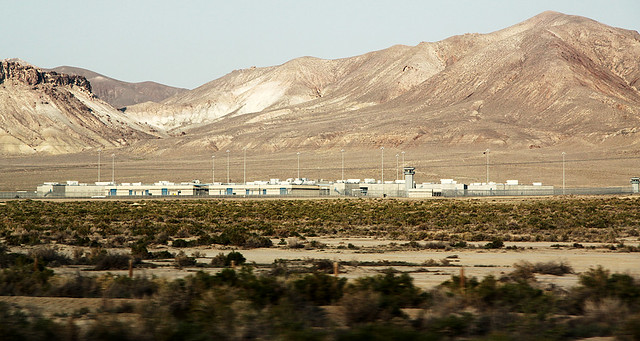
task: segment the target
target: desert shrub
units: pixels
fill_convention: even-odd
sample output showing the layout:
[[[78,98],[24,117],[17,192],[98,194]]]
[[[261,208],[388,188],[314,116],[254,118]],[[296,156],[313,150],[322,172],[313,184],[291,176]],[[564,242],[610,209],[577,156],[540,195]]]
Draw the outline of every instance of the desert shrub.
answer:
[[[11,306],[3,302],[0,302],[0,335],[3,340],[49,340],[68,339],[69,335],[63,327],[48,319],[46,319],[38,315],[30,317],[18,309]]]
[[[569,273],[573,273],[573,268],[564,262],[560,261],[538,262],[534,264],[526,261],[522,261],[513,265],[514,271],[504,277],[514,280],[535,280],[534,273],[547,274],[559,276],[562,276]]]
[[[217,267],[222,267],[226,266],[226,262],[227,258],[225,254],[223,253],[219,253],[219,254],[213,257],[210,263],[212,266]]]
[[[640,285],[634,278],[627,274],[611,273],[600,266],[596,268],[592,268],[579,276],[579,281],[580,285],[573,290],[572,294],[578,307],[584,307],[584,302],[587,300],[598,302],[606,298],[616,298],[623,302],[628,306],[636,309],[640,309]]]
[[[49,294],[50,296],[69,297],[86,298],[95,297],[100,297],[102,293],[101,284],[97,282],[95,277],[83,276],[78,273],[77,275],[65,281],[50,289]]]
[[[467,248],[468,246],[467,242],[463,241],[458,241],[456,242],[451,242],[450,245],[451,247],[456,248]]]
[[[296,237],[291,237],[293,238],[289,238],[287,242],[288,247],[294,249],[304,248],[304,246],[305,246],[303,241]]]
[[[472,313],[464,312],[459,314],[450,314],[440,317],[429,318],[424,321],[420,327],[424,334],[428,335],[429,338],[436,339],[444,338],[447,339],[455,339],[472,334],[475,323],[475,319]]]
[[[553,275],[560,276],[567,274],[573,273],[573,268],[565,262],[561,261],[560,262],[554,261],[548,262],[537,262],[534,267],[534,272],[544,274],[549,274]]]
[[[483,246],[487,249],[499,249],[503,247],[504,246],[504,242],[500,239],[494,239],[494,240],[484,245],[486,246]]]
[[[429,242],[424,245],[424,248],[429,249],[445,249],[449,246],[445,243],[440,241],[436,242]]]
[[[150,258],[153,259],[166,259],[175,258],[175,255],[166,250],[162,250],[162,251],[151,252],[150,254]]]
[[[233,251],[228,254],[227,253],[225,265],[230,266],[232,261],[237,265],[241,265],[241,264],[245,263],[246,259],[240,252]]]
[[[273,242],[269,238],[252,234],[246,240],[243,246],[249,248],[267,248],[273,246]]]
[[[139,340],[140,337],[134,334],[134,330],[128,325],[112,316],[103,316],[91,324],[86,331],[85,336],[87,340],[119,340],[123,341],[132,340]]]
[[[147,247],[146,243],[142,242],[143,241],[139,241],[131,245],[131,255],[133,258],[140,259],[147,259],[151,258],[151,255],[148,250]]]
[[[370,290],[359,290],[355,291],[346,291],[340,302],[341,309],[345,319],[345,323],[350,326],[377,321],[381,317],[382,309],[380,306],[380,298],[381,294]]]
[[[436,340],[439,338],[426,336],[421,332],[407,326],[390,323],[368,323],[364,324],[358,325],[348,329],[337,331],[336,340],[340,341],[355,340],[386,341],[384,340],[402,340],[406,341],[419,340]]]
[[[233,260],[235,265],[240,265],[246,263],[246,258],[239,252],[233,251],[225,255],[224,253],[220,253],[216,256],[212,258],[211,263],[212,266],[220,267],[225,266],[231,266],[231,263]]]
[[[197,262],[195,258],[196,257],[190,257],[185,254],[184,251],[180,251],[175,257],[174,261],[174,265],[179,268],[191,266],[194,266]]]
[[[39,246],[30,251],[28,255],[32,258],[37,258],[42,261],[46,265],[52,267],[69,264],[71,262],[70,258],[63,254],[59,253],[55,247],[51,246]]]
[[[129,263],[131,258],[129,255],[114,253],[110,253],[103,250],[96,255],[91,257],[91,262],[95,265],[93,270],[125,270],[129,268]]]
[[[333,277],[323,273],[315,272],[317,273],[309,274],[293,282],[293,287],[296,292],[305,299],[310,302],[317,305],[327,305],[336,301],[342,297],[344,287],[346,283],[346,279]]]
[[[228,245],[241,246],[245,245],[246,242],[249,235],[245,228],[234,226],[226,227],[215,239],[216,244]]]
[[[317,260],[313,260],[313,271],[316,272],[329,273],[333,273],[334,269],[334,267],[333,262],[327,259],[315,259]]]
[[[190,247],[195,246],[196,243],[193,241],[187,241],[183,239],[176,239],[172,241],[172,247],[181,248]]]
[[[32,263],[20,264],[22,262],[0,271],[0,295],[9,296],[19,295],[34,296],[42,295],[48,291],[50,286],[49,280],[54,274],[52,270],[46,268],[41,264],[37,266]]]
[[[149,297],[156,293],[158,289],[158,284],[145,276],[138,276],[131,278],[127,276],[121,276],[105,275],[101,282],[109,282],[103,294],[104,296],[114,298],[138,298]]]
[[[405,316],[400,309],[420,306],[426,303],[430,296],[428,293],[423,292],[413,284],[413,279],[407,274],[396,275],[393,271],[388,270],[383,274],[371,277],[358,278],[354,283],[346,286],[345,293],[352,293],[362,291],[376,293],[371,297],[378,297],[377,303],[380,316],[384,316],[384,318],[390,318],[396,316]]]

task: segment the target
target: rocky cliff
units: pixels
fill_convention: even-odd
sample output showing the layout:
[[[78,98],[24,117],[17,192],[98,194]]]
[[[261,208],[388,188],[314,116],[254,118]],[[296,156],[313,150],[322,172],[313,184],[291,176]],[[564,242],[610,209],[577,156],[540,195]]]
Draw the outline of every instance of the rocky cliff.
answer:
[[[90,83],[83,77],[45,71],[22,62],[5,60],[0,62],[0,152],[4,154],[27,154],[41,152],[54,154],[76,152],[91,148],[125,146],[140,140],[150,138],[154,134],[152,129],[128,118],[106,103],[96,98],[92,92]]]

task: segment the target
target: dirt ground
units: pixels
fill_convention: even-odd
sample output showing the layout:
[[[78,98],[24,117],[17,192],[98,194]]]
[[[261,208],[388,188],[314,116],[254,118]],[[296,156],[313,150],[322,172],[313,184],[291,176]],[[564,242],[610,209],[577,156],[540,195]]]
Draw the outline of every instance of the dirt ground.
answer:
[[[499,249],[495,250],[482,249],[483,242],[474,243],[480,248],[474,249],[435,250],[429,249],[410,249],[403,247],[397,251],[388,251],[389,245],[399,245],[409,242],[405,241],[365,238],[309,238],[325,244],[326,248],[310,249],[294,249],[283,247],[248,249],[238,249],[250,263],[254,263],[260,267],[268,265],[279,259],[296,260],[326,259],[333,262],[350,262],[354,264],[341,266],[339,276],[350,279],[377,274],[390,266],[361,266],[355,262],[403,262],[418,265],[404,266],[391,266],[397,270],[409,272],[417,285],[425,289],[430,289],[449,279],[451,275],[458,275],[463,267],[466,276],[481,278],[488,275],[500,276],[513,270],[513,264],[523,261],[534,263],[539,262],[561,261],[573,267],[575,273],[562,276],[544,275],[536,276],[540,282],[570,288],[578,283],[578,274],[598,265],[613,272],[627,273],[640,278],[640,253],[622,252],[606,249],[603,244],[593,243],[583,243],[584,248],[572,248],[567,242],[566,247],[559,248],[550,246],[559,243],[543,242],[505,242],[505,246],[517,246],[516,250]],[[178,269],[174,267],[170,261],[156,261],[158,268],[136,269],[135,274],[164,278],[169,280],[182,277],[200,270],[213,273],[221,270],[217,268],[205,268],[197,267]],[[182,250],[188,255],[199,253],[198,262],[208,264],[212,258],[220,253],[228,253],[232,249],[210,246],[177,249],[169,247],[153,249],[149,251],[167,250],[176,253]],[[110,272],[115,274],[128,275],[128,271],[84,271],[78,266],[55,268],[56,275],[72,275],[81,270],[84,275]],[[445,258],[451,263],[447,266],[429,266],[422,263],[433,259],[438,265]],[[343,248],[350,243],[359,249]],[[633,241],[627,241],[627,245],[635,245]],[[279,240],[274,240],[275,246]]]
[[[574,273],[561,276],[536,274],[536,278],[543,287],[554,286],[569,288],[578,284],[578,274],[600,265],[611,272],[626,273],[640,278],[640,253],[621,252],[607,249],[604,244],[592,243],[583,243],[584,248],[574,248],[567,244],[561,247],[551,246],[559,243],[541,242],[505,242],[505,246],[516,246],[516,250],[510,249],[489,250],[480,248],[485,242],[471,243],[479,248],[456,249],[452,250],[410,249],[402,245],[409,241],[404,241],[368,238],[309,238],[327,245],[322,248],[312,249],[292,249],[285,246],[277,246],[269,248],[239,249],[249,263],[256,265],[256,271],[267,271],[267,266],[279,259],[308,261],[323,259],[335,262],[346,262],[351,264],[340,265],[339,276],[349,279],[376,275],[391,267],[398,271],[409,273],[417,286],[429,290],[456,275],[463,269],[465,276],[482,278],[488,275],[499,277],[514,270],[513,264],[523,261],[538,262],[561,261],[573,267]],[[134,306],[144,301],[137,299],[66,298],[50,297],[0,297],[0,301],[19,306],[36,313],[51,317],[78,316],[77,324],[90,319],[92,314],[126,305]],[[176,268],[171,260],[155,260],[156,268],[134,269],[134,275],[153,277],[169,280],[185,277],[198,271],[217,273],[222,268],[200,267]],[[232,249],[211,246],[187,248],[163,247],[149,251],[167,250],[173,253],[183,251],[188,255],[198,254],[198,263],[210,264],[211,258],[221,253],[229,253]],[[108,273],[127,276],[127,270],[91,271],[85,266],[65,266],[52,269],[60,277],[74,276],[79,273],[86,276],[97,276]],[[411,265],[387,266],[383,264],[363,265],[362,262],[405,262]],[[59,246],[62,252],[71,253],[73,248],[69,246]],[[638,240],[626,240],[625,244],[634,245]],[[440,265],[443,259],[449,260],[448,266]],[[436,266],[422,263],[434,260]],[[123,249],[112,249],[111,252],[123,252]],[[273,240],[275,246],[279,240]],[[398,251],[388,251],[394,248]]]

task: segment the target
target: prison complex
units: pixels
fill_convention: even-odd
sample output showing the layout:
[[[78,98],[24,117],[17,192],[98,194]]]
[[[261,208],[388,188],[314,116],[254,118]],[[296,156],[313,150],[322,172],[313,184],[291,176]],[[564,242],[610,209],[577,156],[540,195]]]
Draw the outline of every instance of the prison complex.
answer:
[[[537,182],[530,184],[521,184],[516,180],[507,180],[505,184],[496,182],[463,184],[451,179],[442,179],[437,183],[424,183],[416,184],[414,180],[415,171],[414,167],[404,167],[404,180],[382,181],[371,179],[351,179],[332,181],[314,181],[306,179],[289,179],[285,180],[273,179],[266,181],[255,181],[243,183],[203,183],[197,180],[178,183],[163,181],[150,184],[131,183],[98,182],[87,184],[71,180],[63,183],[49,182],[37,186],[36,196],[44,198],[77,198],[174,197],[278,197],[405,197],[413,198],[475,196],[524,196],[570,194],[581,194],[572,189],[567,191]],[[632,178],[630,187],[617,189],[595,194],[624,193],[637,193],[640,182],[640,178]]]

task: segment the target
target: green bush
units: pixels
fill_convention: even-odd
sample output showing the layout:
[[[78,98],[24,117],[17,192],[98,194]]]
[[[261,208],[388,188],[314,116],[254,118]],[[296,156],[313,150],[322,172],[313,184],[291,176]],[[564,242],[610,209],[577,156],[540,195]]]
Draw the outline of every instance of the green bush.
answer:
[[[304,277],[293,282],[293,289],[306,300],[316,305],[328,305],[334,303],[342,297],[343,293],[343,289],[347,281],[346,279],[333,277],[323,273],[316,272],[316,273],[305,275]]]
[[[499,249],[503,247],[504,246],[504,242],[500,239],[494,239],[494,240],[484,245],[486,246],[483,246],[487,249]]]
[[[39,296],[44,294],[49,290],[50,286],[49,280],[54,274],[52,270],[44,268],[40,263],[36,268],[33,263],[21,264],[20,263],[0,271],[0,295],[9,296],[19,295],[26,296]]]
[[[103,250],[90,260],[95,264],[94,270],[125,270],[129,268],[129,263],[132,258],[128,255],[114,253],[116,254],[109,253]]]

